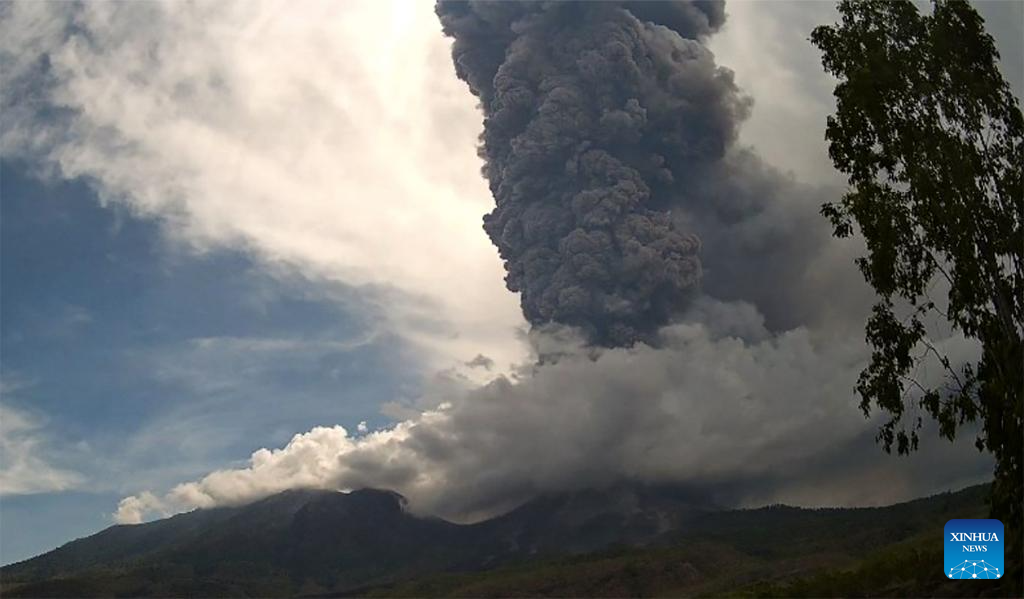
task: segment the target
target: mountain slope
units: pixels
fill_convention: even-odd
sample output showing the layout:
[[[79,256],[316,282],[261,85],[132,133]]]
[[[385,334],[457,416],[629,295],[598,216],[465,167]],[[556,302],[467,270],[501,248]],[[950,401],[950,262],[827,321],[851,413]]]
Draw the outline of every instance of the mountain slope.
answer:
[[[289,491],[243,507],[201,510],[142,525],[114,527],[0,571],[4,596],[151,596],[184,595],[252,596],[376,594],[499,596],[515,588],[528,595],[629,595],[661,588],[690,592],[731,589],[770,579],[776,574],[811,572],[821,568],[851,566],[875,550],[940,528],[951,517],[976,517],[984,513],[983,486],[885,508],[809,510],[777,506],[758,510],[714,511],[701,502],[667,487],[621,487],[538,498],[503,516],[471,526],[408,514],[401,497],[388,491],[364,490],[346,494],[328,491]]]
[[[1015,591],[995,580],[971,586],[958,585],[942,576],[942,529],[947,519],[986,517],[985,497],[987,486],[975,486],[956,493],[948,493],[882,508],[836,509],[802,509],[780,506],[713,513],[692,522],[687,531],[671,536],[665,546],[637,549],[619,548],[581,556],[533,561],[479,573],[443,574],[366,590],[368,597],[545,597],[756,596],[776,597],[881,596],[1014,596]]]
[[[287,491],[244,507],[200,510],[147,524],[132,526],[115,526],[33,559],[3,568],[4,591],[20,592],[22,583],[73,577],[105,581],[121,588],[136,586],[147,594],[178,594],[176,590],[199,580],[218,593],[244,594],[270,587],[287,594],[305,586],[312,588],[346,586],[454,566],[473,554],[472,536],[468,528],[438,519],[417,518],[405,512],[402,497],[388,491],[364,490],[352,493],[301,490]],[[428,545],[445,548],[439,552],[423,551]]]

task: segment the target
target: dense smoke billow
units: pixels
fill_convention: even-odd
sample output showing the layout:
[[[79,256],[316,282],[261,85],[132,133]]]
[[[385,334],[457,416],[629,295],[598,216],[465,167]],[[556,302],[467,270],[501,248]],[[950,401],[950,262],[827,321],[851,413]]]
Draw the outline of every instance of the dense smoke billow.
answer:
[[[709,288],[730,300],[727,281],[741,274],[724,266],[735,261],[735,247],[746,244],[739,233],[722,240],[721,232],[759,217],[766,208],[764,195],[775,195],[782,182],[772,182],[754,157],[729,153],[751,102],[735,86],[731,71],[718,66],[703,40],[724,24],[723,2],[628,3],[616,2],[441,2],[435,7],[445,33],[454,38],[452,53],[457,74],[478,98],[485,118],[480,153],[496,206],[484,219],[484,228],[505,261],[507,288],[520,293],[524,315],[534,325],[553,322],[579,327],[594,344],[626,347],[637,341],[652,342],[654,332],[682,310],[701,288],[702,262],[711,266]],[[713,242],[701,252],[702,238]]]

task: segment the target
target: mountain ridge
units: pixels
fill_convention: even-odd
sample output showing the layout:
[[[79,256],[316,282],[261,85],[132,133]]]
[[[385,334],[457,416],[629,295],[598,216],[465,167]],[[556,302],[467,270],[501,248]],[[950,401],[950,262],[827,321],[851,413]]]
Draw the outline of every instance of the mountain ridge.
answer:
[[[786,534],[815,541],[821,530],[845,530],[841,555],[862,554],[875,545],[906,538],[934,524],[935,514],[966,516],[983,511],[984,489],[976,487],[882,508],[828,508],[819,510],[776,506],[751,510],[721,510],[671,488],[641,485],[540,496],[501,516],[471,525],[411,515],[398,493],[370,488],[351,492],[293,489],[244,506],[199,510],[144,524],[114,526],[41,555],[0,569],[4,595],[170,595],[197,594],[230,596],[347,594],[357,589],[381,588],[443,573],[480,573],[518,563],[583,555],[615,548],[666,547],[698,541],[758,560],[789,559],[787,551],[772,547],[773,535]],[[702,575],[707,566],[695,567],[690,575]]]

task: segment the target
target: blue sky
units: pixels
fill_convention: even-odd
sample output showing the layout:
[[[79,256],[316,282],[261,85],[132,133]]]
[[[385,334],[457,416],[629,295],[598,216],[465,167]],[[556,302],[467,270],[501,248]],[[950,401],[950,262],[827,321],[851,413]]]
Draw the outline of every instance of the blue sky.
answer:
[[[89,186],[80,181],[44,183],[28,174],[25,163],[2,162],[2,328],[3,379],[14,391],[4,395],[5,405],[39,416],[50,461],[85,477],[74,493],[4,497],[2,562],[20,559],[109,524],[118,498],[143,486],[166,486],[234,462],[264,445],[280,446],[294,434],[325,422],[383,424],[379,403],[407,394],[412,378],[405,375],[397,340],[386,336],[368,337],[373,329],[357,317],[359,300],[343,289],[328,290],[297,277],[271,277],[243,252],[225,250],[196,253],[166,240],[157,222],[135,217],[125,207],[102,206]]]

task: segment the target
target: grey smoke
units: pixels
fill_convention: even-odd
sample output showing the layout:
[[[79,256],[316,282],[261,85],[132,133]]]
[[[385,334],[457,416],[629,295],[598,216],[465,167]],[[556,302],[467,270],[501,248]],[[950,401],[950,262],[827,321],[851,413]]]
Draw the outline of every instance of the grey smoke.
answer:
[[[479,354],[471,360],[465,362],[465,365],[470,368],[482,368],[490,372],[494,366],[494,360],[482,354]]]
[[[717,67],[710,52],[699,41],[724,23],[722,2],[655,4],[563,2],[537,3],[439,2],[437,9],[445,34],[454,37],[453,52],[456,72],[480,99],[485,121],[480,152],[496,206],[484,219],[484,227],[505,261],[507,288],[520,293],[525,316],[533,325],[554,322],[580,327],[591,342],[608,346],[627,346],[639,340],[649,341],[695,293],[701,276],[699,236],[682,227],[670,211],[695,200],[693,178],[724,157],[750,104],[739,92],[730,71]]]
[[[746,505],[780,501],[818,505],[881,504],[982,480],[991,463],[988,456],[971,450],[969,437],[956,446],[937,442],[907,460],[886,456],[874,446],[873,432],[851,401],[848,384],[863,364],[865,347],[854,338],[836,339],[801,327],[778,335],[765,329],[760,314],[748,304],[698,299],[679,323],[661,329],[658,349],[641,343],[630,348],[572,347],[571,331],[534,330],[532,334],[562,350],[562,358],[480,386],[450,378],[422,399],[423,405],[433,405],[390,429],[350,438],[343,430],[318,428],[297,437],[282,450],[257,450],[247,468],[220,471],[177,487],[161,498],[145,495],[129,498],[122,505],[126,517],[147,509],[178,511],[204,506],[240,504],[295,486],[349,489],[376,487],[400,491],[415,512],[469,521],[501,513],[536,495],[635,483],[672,484],[698,489],[722,505]],[[959,357],[975,350],[961,338],[949,338],[942,350]]]
[[[734,84],[732,72],[717,65],[703,42],[725,22],[723,2],[530,2],[440,2],[436,7],[445,33],[454,38],[452,50],[456,71],[478,98],[485,118],[480,151],[496,205],[483,224],[505,261],[507,288],[520,293],[524,315],[534,326],[552,322],[579,327],[593,344],[626,347],[637,341],[654,342],[656,329],[671,322],[699,295],[752,302],[761,309],[771,330],[786,330],[819,316],[820,300],[806,305],[807,266],[822,253],[830,234],[816,210],[825,198],[822,191],[802,186],[768,166],[749,150],[735,146],[739,127],[752,105]]]

